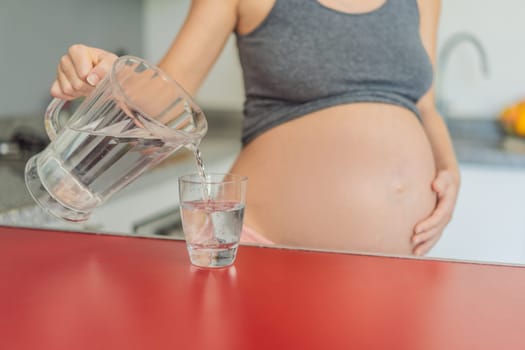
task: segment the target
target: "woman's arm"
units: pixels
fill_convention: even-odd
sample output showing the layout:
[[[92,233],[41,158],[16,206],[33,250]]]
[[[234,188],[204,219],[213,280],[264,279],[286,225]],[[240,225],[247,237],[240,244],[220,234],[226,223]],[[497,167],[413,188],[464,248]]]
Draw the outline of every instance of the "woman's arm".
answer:
[[[437,110],[434,101],[434,86],[422,97],[418,104],[422,119],[422,123],[430,142],[434,156],[437,174],[432,186],[438,197],[437,205],[431,216],[417,224],[414,229],[415,233],[413,237],[414,253],[418,255],[424,254],[437,242],[443,230],[450,221],[455,205],[460,182],[460,173],[450,137],[444,120]],[[436,66],[436,41],[440,11],[440,0],[418,0],[420,15],[420,34],[425,48],[435,68]]]
[[[223,0],[219,1],[207,0],[193,0],[187,17],[181,29],[164,56],[159,63],[159,67],[175,79],[191,94],[195,94],[202,82],[220,54],[228,38],[236,26],[238,14],[237,6],[238,0]]]
[[[164,57],[159,64],[162,69],[176,80],[191,94],[195,93],[212,66],[221,52],[237,21],[237,4],[239,0],[193,0],[184,24]],[[68,100],[89,94],[93,89],[110,71],[113,63],[118,58],[113,53],[79,44],[71,46],[68,51],[61,59],[57,68],[57,76],[51,88],[51,94],[55,97]]]
[[[434,87],[432,86],[426,94],[419,100],[418,107],[422,117],[422,121],[431,143],[436,161],[437,169],[447,169],[453,171],[457,181],[459,181],[459,175],[458,166],[448,131],[442,117],[438,112],[435,105]],[[421,19],[420,26],[420,32],[424,47],[425,47],[434,67],[436,67],[436,41],[440,12],[440,0],[418,0],[420,9],[420,15]]]

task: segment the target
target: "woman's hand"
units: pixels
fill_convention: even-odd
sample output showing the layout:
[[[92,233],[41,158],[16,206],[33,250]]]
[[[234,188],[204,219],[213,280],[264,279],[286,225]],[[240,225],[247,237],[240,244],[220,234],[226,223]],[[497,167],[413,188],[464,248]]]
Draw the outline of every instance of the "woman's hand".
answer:
[[[459,187],[459,177],[454,175],[454,173],[448,170],[442,170],[438,172],[432,184],[432,189],[437,193],[437,204],[434,210],[430,216],[417,224],[412,237],[413,253],[419,256],[426,254],[434,245],[440,237],[444,229],[451,219],[456,203]]]
[[[111,69],[113,62],[118,58],[115,54],[96,48],[89,47],[81,44],[77,44],[70,47],[66,55],[63,55],[57,68],[57,76],[51,88],[51,95],[60,99],[69,100],[82,96],[88,95],[98,83],[101,80],[106,76]]]

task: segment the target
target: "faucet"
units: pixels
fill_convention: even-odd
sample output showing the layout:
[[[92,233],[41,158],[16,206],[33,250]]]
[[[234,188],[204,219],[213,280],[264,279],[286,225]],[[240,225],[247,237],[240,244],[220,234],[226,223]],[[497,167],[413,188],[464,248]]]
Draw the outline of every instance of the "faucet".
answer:
[[[480,59],[481,71],[485,78],[488,78],[489,74],[488,60],[486,51],[479,39],[469,32],[459,32],[454,34],[446,40],[440,53],[438,59],[438,71],[440,72],[440,76],[437,80],[436,85],[436,105],[439,111],[446,117],[448,116],[449,110],[448,102],[444,96],[444,84],[446,69],[447,68],[451,53],[463,42],[470,43],[476,50]]]

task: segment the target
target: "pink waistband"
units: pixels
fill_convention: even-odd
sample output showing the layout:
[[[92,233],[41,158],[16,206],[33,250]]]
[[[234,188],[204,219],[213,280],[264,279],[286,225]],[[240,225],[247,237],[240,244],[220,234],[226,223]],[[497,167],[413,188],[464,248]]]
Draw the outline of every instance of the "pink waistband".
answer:
[[[266,238],[260,234],[255,230],[251,228],[246,225],[243,225],[243,229],[241,235],[240,242],[243,243],[269,244],[273,244],[275,243],[271,241]]]

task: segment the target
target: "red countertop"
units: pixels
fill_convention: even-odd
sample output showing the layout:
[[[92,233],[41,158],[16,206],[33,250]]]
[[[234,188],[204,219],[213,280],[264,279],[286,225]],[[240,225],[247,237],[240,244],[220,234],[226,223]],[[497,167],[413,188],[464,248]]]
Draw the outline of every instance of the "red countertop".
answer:
[[[164,240],[0,227],[0,349],[35,349],[44,350],[76,349],[381,349],[427,350],[476,349],[525,349],[525,268],[520,267],[307,251],[241,246],[234,267],[218,270],[200,270],[189,264],[184,242]]]

